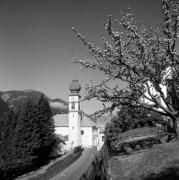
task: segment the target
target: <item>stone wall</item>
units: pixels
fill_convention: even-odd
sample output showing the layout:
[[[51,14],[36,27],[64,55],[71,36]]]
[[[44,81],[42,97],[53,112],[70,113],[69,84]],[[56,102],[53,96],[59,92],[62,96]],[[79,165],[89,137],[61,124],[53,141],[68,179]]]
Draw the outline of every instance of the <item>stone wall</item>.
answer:
[[[111,155],[118,155],[129,154],[133,152],[134,151],[136,151],[144,149],[150,148],[155,144],[160,144],[167,141],[168,134],[167,133],[163,133],[163,134],[147,136],[137,137],[127,139],[129,140],[125,140],[122,142],[116,143],[116,145],[111,149],[110,154]]]
[[[101,149],[94,157],[94,159],[88,168],[86,172],[84,172],[84,173],[79,180],[108,180],[108,168],[109,152],[107,146],[104,144]]]

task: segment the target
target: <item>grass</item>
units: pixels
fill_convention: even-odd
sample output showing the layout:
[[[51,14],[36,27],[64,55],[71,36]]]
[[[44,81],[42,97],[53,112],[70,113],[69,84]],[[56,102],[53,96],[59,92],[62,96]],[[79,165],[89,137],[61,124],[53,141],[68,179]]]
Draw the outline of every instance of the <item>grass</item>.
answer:
[[[150,177],[151,178],[156,179],[164,177],[170,174],[171,177],[172,173],[172,169],[175,171],[179,171],[179,150],[178,152],[179,146],[179,141],[178,141],[171,143],[167,143],[159,145],[157,145],[153,148],[145,152],[141,158],[139,158],[137,163],[135,166],[136,168],[131,171],[130,176],[134,179],[146,179]]]
[[[179,174],[177,174],[179,171],[179,140],[177,140],[177,141],[158,145],[154,145],[151,149],[147,149],[142,151],[135,152],[135,154],[133,154],[126,156],[115,156],[111,157],[111,166],[113,178],[113,180],[154,180],[158,179],[163,180],[163,179],[170,180],[174,180],[178,178],[179,180]],[[135,137],[150,135],[151,135],[155,132],[153,130],[141,129],[136,129],[135,131],[133,130],[122,135],[126,139],[136,136]]]

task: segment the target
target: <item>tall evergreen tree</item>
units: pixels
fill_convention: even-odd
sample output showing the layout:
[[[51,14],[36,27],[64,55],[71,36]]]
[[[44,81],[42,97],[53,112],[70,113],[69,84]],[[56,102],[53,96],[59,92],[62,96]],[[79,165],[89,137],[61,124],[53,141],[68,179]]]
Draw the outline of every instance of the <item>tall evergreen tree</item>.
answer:
[[[15,170],[14,166],[15,160],[13,154],[14,154],[13,149],[14,151],[13,143],[16,126],[17,118],[18,114],[16,114],[12,111],[9,111],[8,114],[4,114],[1,128],[1,137],[2,139],[0,149],[0,179],[9,179],[13,178],[8,176],[11,174],[15,174],[11,171]]]
[[[3,151],[1,149],[2,145],[1,144],[2,142],[3,130],[5,119],[7,119],[7,116],[9,109],[6,103],[0,98],[0,151]]]
[[[14,158],[17,159],[21,160],[22,165],[24,166],[23,162],[24,163],[30,165],[35,161],[39,158],[38,157],[33,155],[34,151],[40,147],[40,142],[41,142],[39,134],[39,125],[37,117],[38,116],[37,105],[32,101],[34,100],[28,100],[30,101],[26,102],[23,108],[20,112],[17,120],[17,124],[14,138],[13,142],[14,150]]]
[[[38,117],[39,125],[40,129],[39,136],[41,140],[41,145],[39,149],[36,152],[38,155],[40,163],[42,160],[42,162],[46,159],[47,161],[49,157],[50,159],[50,155],[53,150],[53,149],[57,144],[58,141],[54,133],[55,129],[54,122],[52,118],[52,114],[50,108],[47,98],[42,94],[39,99],[37,106],[38,106]]]
[[[18,113],[16,113],[12,110],[11,110],[8,112],[9,113],[4,115],[2,131],[3,135],[2,137],[3,145],[2,144],[3,148],[4,153],[3,151],[3,154],[6,162],[7,159],[13,151],[12,152],[13,146],[13,141],[15,133],[17,123]]]
[[[57,140],[54,133],[54,123],[53,123],[51,111],[47,100],[44,95],[41,95],[39,99],[37,101],[33,100],[28,101],[25,105],[23,110],[19,116],[16,131],[14,143],[15,148],[17,152],[15,153],[18,159],[19,158],[23,158],[28,159],[32,162],[36,164],[38,166],[45,163],[46,162],[50,159],[50,155],[53,149],[57,143]]]
[[[8,115],[3,128],[4,133],[3,136],[3,143],[2,149],[4,149],[3,153],[1,153],[3,159],[4,165],[0,164],[1,165],[0,170],[0,179],[10,179],[14,177],[10,176],[13,174],[18,175],[23,174],[36,168],[46,163],[50,160],[52,151],[57,145],[58,141],[54,133],[54,124],[52,118],[52,116],[48,102],[44,95],[42,95],[37,99],[30,99],[26,102],[23,105],[19,110],[17,114],[12,111]]]

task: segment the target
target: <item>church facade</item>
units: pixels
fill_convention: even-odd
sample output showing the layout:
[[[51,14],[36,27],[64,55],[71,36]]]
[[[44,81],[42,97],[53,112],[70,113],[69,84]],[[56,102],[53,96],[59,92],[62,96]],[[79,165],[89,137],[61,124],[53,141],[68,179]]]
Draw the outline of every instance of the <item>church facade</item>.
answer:
[[[104,126],[106,125],[93,120],[80,109],[80,95],[79,93],[81,89],[81,87],[78,81],[77,80],[73,80],[69,87],[70,92],[69,97],[68,110],[68,114],[57,114],[53,117],[55,125],[55,133],[62,138],[64,138],[64,140],[66,144],[64,148],[68,150],[72,149],[77,146],[88,147],[96,146],[98,150],[100,149],[104,142]]]

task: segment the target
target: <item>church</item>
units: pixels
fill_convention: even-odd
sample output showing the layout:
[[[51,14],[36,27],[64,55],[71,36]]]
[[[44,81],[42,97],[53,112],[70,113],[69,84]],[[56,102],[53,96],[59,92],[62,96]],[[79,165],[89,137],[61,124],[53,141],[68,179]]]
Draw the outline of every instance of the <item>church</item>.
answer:
[[[103,118],[102,122],[99,117],[99,119],[95,121],[92,119],[80,109],[80,95],[79,93],[81,89],[81,86],[77,80],[73,80],[69,87],[70,92],[69,96],[68,109],[68,114],[57,114],[53,116],[54,121],[55,125],[55,133],[64,140],[66,145],[65,145],[64,149],[68,150],[72,149],[77,146],[88,147],[93,147],[95,146],[99,151],[102,146],[104,142],[104,131],[105,125],[107,121]]]

